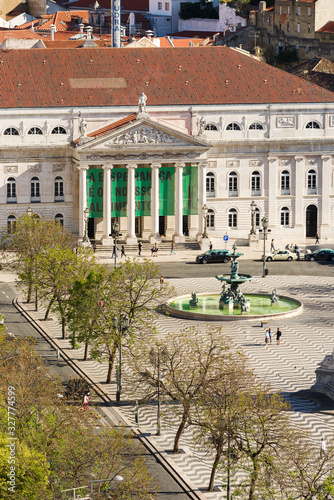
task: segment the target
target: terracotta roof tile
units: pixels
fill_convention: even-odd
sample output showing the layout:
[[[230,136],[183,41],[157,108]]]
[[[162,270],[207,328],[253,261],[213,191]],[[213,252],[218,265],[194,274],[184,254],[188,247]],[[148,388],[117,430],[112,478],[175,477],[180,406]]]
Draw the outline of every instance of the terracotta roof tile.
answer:
[[[121,5],[121,10],[132,11],[139,11],[143,12],[145,11],[149,11],[149,0],[122,0]],[[92,0],[78,0],[70,4],[71,8],[88,8],[95,2]],[[110,11],[111,4],[110,0],[98,0],[99,4],[102,8]],[[66,0],[58,0],[58,4],[64,4]]]
[[[104,127],[93,132],[87,134],[87,137],[92,137],[96,138],[104,135],[112,131],[122,127],[136,120],[136,113],[134,113],[130,115]],[[79,143],[79,140],[75,140],[74,143]]]
[[[331,22],[326,23],[323,27],[318,30],[318,32],[334,33],[334,21],[329,21]]]
[[[126,49],[100,48],[79,50],[69,49],[35,49],[0,52],[0,108],[17,108],[109,106],[137,106],[140,93],[145,91],[148,106],[168,105],[213,105],[217,104],[334,102],[334,94],[326,90],[225,46],[211,47],[167,48],[130,48]]]
[[[16,28],[21,29],[29,29],[33,25],[35,31],[41,31],[50,30],[51,25],[54,24],[56,27],[57,31],[66,31],[70,26],[74,27],[74,22],[78,17],[82,17],[83,23],[88,23],[89,17],[87,10],[81,11],[58,11],[50,15],[41,16],[44,21],[44,23],[40,25],[39,23],[39,19],[21,25]]]

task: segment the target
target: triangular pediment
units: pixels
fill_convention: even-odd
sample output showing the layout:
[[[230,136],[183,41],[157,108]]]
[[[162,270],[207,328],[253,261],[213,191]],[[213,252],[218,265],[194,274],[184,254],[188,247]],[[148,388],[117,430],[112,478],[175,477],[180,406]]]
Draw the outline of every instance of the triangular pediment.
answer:
[[[148,118],[144,118],[136,120],[121,127],[99,136],[95,137],[86,137],[78,144],[78,149],[84,151],[108,151],[112,150],[116,151],[121,150],[126,146],[127,150],[152,150],[165,150],[167,147],[169,150],[194,148],[203,152],[209,149],[210,145],[203,141],[160,123],[154,121]]]

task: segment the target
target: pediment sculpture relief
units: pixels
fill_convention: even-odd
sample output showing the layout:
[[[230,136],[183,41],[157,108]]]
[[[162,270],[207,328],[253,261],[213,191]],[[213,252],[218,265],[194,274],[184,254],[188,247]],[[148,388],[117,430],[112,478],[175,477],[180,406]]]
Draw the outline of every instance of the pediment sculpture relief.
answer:
[[[134,130],[131,130],[122,135],[118,136],[113,140],[113,144],[127,144],[150,143],[175,143],[182,144],[182,142],[176,138],[168,134],[152,128],[146,127],[141,127]]]

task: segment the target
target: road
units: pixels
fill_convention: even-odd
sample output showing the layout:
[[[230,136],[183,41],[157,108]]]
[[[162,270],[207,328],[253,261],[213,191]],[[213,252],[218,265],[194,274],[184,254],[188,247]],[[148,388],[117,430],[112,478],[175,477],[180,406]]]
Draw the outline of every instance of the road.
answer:
[[[65,382],[71,377],[77,377],[77,375],[68,365],[65,361],[56,357],[55,352],[49,345],[29,323],[25,319],[12,304],[12,301],[18,293],[13,283],[0,283],[0,311],[5,317],[5,322],[9,332],[20,338],[29,337],[36,339],[36,352],[47,360],[51,373],[55,375],[60,375]],[[148,451],[144,454],[146,460],[146,464],[150,472],[157,480],[160,485],[160,490],[157,496],[157,500],[165,500],[169,499],[178,500],[185,500],[190,498]],[[99,409],[105,420],[106,418],[103,409]],[[108,422],[112,425],[112,421]]]

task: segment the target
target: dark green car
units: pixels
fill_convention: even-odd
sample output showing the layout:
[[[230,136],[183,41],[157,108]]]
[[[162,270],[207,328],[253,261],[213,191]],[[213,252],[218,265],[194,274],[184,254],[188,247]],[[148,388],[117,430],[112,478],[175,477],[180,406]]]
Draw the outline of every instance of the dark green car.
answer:
[[[229,250],[212,249],[196,257],[196,262],[199,263],[205,264],[210,263],[226,263],[230,261],[231,260]]]

